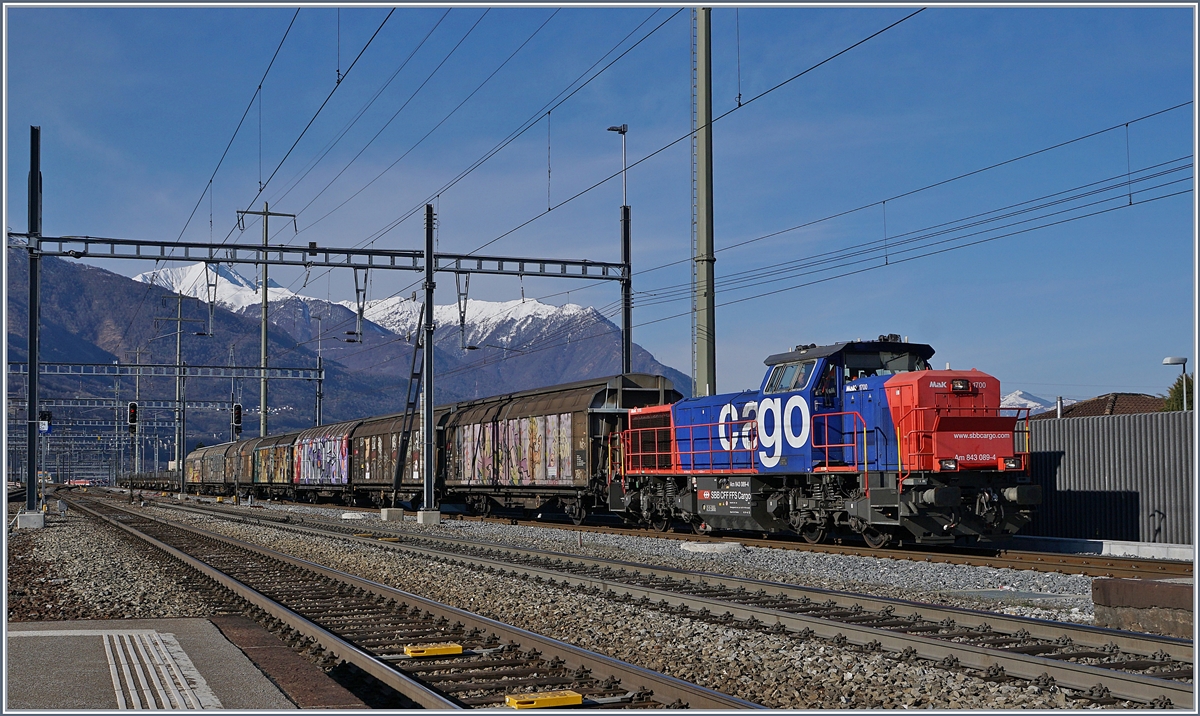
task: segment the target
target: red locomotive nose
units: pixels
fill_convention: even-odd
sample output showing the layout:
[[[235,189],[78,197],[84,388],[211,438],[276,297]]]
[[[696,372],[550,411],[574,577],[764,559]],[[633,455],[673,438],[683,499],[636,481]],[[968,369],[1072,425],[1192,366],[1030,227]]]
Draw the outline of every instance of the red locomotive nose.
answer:
[[[1023,454],[1018,453],[1015,441],[1019,411],[1000,407],[1000,382],[992,376],[973,369],[969,371],[916,371],[893,376],[885,384],[889,405],[897,433],[903,471],[951,472],[967,469],[1020,470],[1024,468]]]

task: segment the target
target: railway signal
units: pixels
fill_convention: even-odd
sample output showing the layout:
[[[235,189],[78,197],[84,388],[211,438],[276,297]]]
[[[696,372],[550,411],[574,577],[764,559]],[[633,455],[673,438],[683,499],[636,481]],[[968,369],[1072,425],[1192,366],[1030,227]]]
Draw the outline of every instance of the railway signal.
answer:
[[[240,434],[242,430],[242,405],[238,403],[233,403],[233,424],[235,433]]]
[[[136,434],[137,430],[138,414],[138,404],[135,402],[129,402],[128,405],[127,422],[130,434]]]

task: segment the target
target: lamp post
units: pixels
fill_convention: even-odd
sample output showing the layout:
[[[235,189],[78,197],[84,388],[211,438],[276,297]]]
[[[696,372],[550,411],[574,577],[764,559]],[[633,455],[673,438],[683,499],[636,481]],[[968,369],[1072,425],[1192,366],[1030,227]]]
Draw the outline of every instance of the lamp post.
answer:
[[[1180,365],[1183,378],[1182,386],[1184,401],[1184,410],[1188,410],[1188,395],[1186,377],[1186,369],[1187,357],[1170,356],[1163,359],[1163,365]]]
[[[620,133],[622,142],[622,192],[623,202],[621,208],[622,260],[625,276],[621,282],[622,298],[622,374],[631,373],[632,339],[631,333],[632,321],[631,282],[631,242],[630,209],[627,200],[627,185],[626,178],[627,168],[625,135],[628,129],[628,124],[609,126],[608,131]]]
[[[616,132],[621,135],[622,143],[622,172],[623,206],[628,205],[627,198],[626,173],[627,162],[626,161],[626,147],[625,136],[628,129],[628,124],[609,126],[607,131]]]

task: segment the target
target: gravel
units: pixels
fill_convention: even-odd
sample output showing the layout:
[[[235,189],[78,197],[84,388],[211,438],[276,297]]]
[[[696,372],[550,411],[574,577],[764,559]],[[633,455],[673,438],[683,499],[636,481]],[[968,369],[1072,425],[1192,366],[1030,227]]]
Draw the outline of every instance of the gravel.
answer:
[[[684,551],[678,540],[618,534],[583,533],[580,547],[580,531],[450,519],[437,526],[419,525],[411,515],[403,522],[385,522],[387,527],[417,533],[459,537],[514,547],[549,550],[586,556],[705,571],[776,582],[993,611],[1006,614],[1077,623],[1093,623],[1094,617],[1091,589],[1092,577],[1079,575],[832,554],[795,550],[749,547],[737,553],[700,553]],[[310,506],[258,503],[268,509],[337,519],[345,510]],[[377,512],[363,512],[359,524],[381,523]],[[962,594],[980,589],[1002,594],[1002,600],[981,594]]]
[[[303,536],[268,527],[245,525],[148,506],[147,511],[172,519],[202,524],[205,528],[351,572],[405,590],[773,707],[790,709],[885,708],[991,709],[1093,707],[1057,688],[1042,689],[1024,682],[987,682],[968,671],[945,670],[922,661],[902,662],[896,656],[794,635],[777,635],[603,599],[571,589],[476,572],[374,546]],[[213,612],[181,569],[159,554],[150,556],[115,529],[72,514],[65,518],[49,516],[47,529],[11,532],[9,542],[9,620],[31,619],[207,616]],[[878,591],[894,596],[896,575],[886,568],[872,575],[869,564],[897,563],[820,555],[753,548],[734,556],[682,552],[676,542],[634,536],[585,534],[583,549],[578,548],[579,532],[450,520],[435,528],[404,522],[404,529],[459,535],[511,544],[705,569],[846,588],[870,584]],[[271,506],[296,512],[317,512],[336,517],[342,510]],[[364,513],[363,527],[379,519],[375,514]],[[977,576],[972,584],[995,584]],[[847,575],[847,563],[859,571]]]
[[[825,640],[778,635],[661,612],[654,608],[612,602],[571,589],[473,571],[464,576],[463,568],[408,555],[393,550],[329,538],[304,536],[265,526],[252,526],[164,509],[148,508],[157,514],[326,565],[401,589],[775,708],[785,709],[880,708],[1041,708],[1084,707],[1088,702],[1071,701],[1059,688],[1043,689],[1021,682],[989,682],[963,671],[945,670],[923,662],[904,662],[889,654],[836,646]]]
[[[52,513],[47,515],[45,529],[17,530],[8,535],[8,621],[206,617],[212,614],[212,605],[197,589],[193,573],[160,553],[150,554],[116,529],[73,513],[60,517]]]
[[[895,656],[793,635],[784,636],[696,619],[582,594],[574,590],[472,571],[467,579],[460,568],[382,548],[328,538],[304,536],[264,526],[252,526],[169,510],[154,512],[327,565],[603,653],[776,708],[939,708],[943,709],[1092,708],[1095,704],[1070,698],[1070,692],[1054,688],[1044,690],[1022,682],[995,682],[982,679],[969,670],[944,670],[926,662],[900,662]],[[403,529],[481,538],[481,530],[492,542],[627,558],[631,555],[609,554],[626,540],[650,542],[650,556],[681,559],[680,566],[696,566],[675,542],[634,536],[587,534],[581,551],[578,532],[451,520],[436,527],[423,527],[408,520]],[[338,516],[343,511],[301,506],[274,506],[291,512]],[[366,512],[364,527],[379,517]],[[895,588],[879,592],[894,597]],[[1113,706],[1132,707],[1127,701]],[[760,551],[792,555],[779,550]]]

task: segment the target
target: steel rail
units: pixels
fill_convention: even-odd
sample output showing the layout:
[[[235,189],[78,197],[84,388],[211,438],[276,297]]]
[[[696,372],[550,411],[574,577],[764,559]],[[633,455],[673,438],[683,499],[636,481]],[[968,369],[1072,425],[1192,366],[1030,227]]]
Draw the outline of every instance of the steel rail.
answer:
[[[724,542],[735,541],[751,546],[800,551],[913,561],[1077,574],[1094,577],[1152,579],[1194,576],[1193,563],[1186,561],[1165,559],[1121,557],[1104,555],[1050,553],[1002,548],[970,548],[964,551],[912,548],[872,548],[835,544],[810,544],[784,538],[755,538],[744,535],[722,536],[687,534],[590,525],[576,525],[523,520],[492,516],[461,516],[457,518],[472,521],[514,523],[525,526],[560,529],[602,534],[621,534],[680,541]]]
[[[69,498],[72,506],[124,531],[157,548],[225,587],[247,601],[263,610],[303,635],[314,639],[324,648],[339,658],[354,665],[378,679],[424,708],[458,710],[463,706],[426,687],[391,666],[241,582],[199,560],[128,525],[83,505],[79,499]]]
[[[561,659],[569,665],[576,665],[616,677],[622,682],[637,683],[665,704],[673,702],[685,704],[691,708],[714,709],[763,709],[760,705],[718,692],[666,675],[513,626],[335,569],[250,543],[240,541],[201,529],[145,515],[137,515],[171,527],[305,569],[385,598],[402,600],[447,619],[461,622],[468,626],[498,634],[501,638],[536,647],[542,653]],[[138,514],[122,507],[115,507],[122,512]]]
[[[343,539],[515,575],[520,574],[563,585],[585,587],[697,609],[723,610],[738,619],[781,624],[796,631],[807,629],[824,638],[846,637],[850,644],[867,645],[876,642],[888,651],[900,652],[913,647],[919,657],[938,661],[953,655],[963,665],[983,671],[994,665],[1003,666],[1007,675],[1033,680],[1047,674],[1064,687],[1086,691],[1100,682],[1118,697],[1148,703],[1166,696],[1176,705],[1190,709],[1194,699],[1192,684],[1043,657],[1010,652],[764,607],[749,606],[725,599],[710,598],[628,583],[642,576],[689,580],[726,588],[767,589],[792,599],[832,599],[842,608],[881,612],[890,608],[897,619],[919,613],[925,622],[947,617],[963,628],[991,627],[999,633],[1027,631],[1030,638],[1049,640],[1065,637],[1077,645],[1099,649],[1113,642],[1124,652],[1135,654],[1157,649],[1180,661],[1192,662],[1193,644],[1185,640],[1137,633],[898,600],[612,560],[596,559],[561,553],[493,545],[457,538],[441,538],[376,527],[358,528],[358,533],[376,533],[378,537],[359,537],[348,533],[352,528],[332,522],[324,527],[315,527],[306,519],[297,524],[270,519],[277,528],[310,534],[335,535]],[[511,555],[562,560],[563,565],[540,567],[487,557],[417,546],[413,541],[465,545]],[[617,580],[564,572],[570,563],[619,569],[627,574]],[[210,508],[170,505],[173,509],[258,522],[259,517]],[[403,537],[408,543],[379,542],[379,537]]]
[[[1065,554],[1005,549],[972,548],[967,551],[945,551],[937,549],[905,548],[873,548],[834,544],[810,544],[783,538],[755,538],[742,535],[724,536],[667,533],[598,526],[581,526],[518,520],[521,525],[564,529],[605,534],[632,534],[659,539],[715,542],[735,541],[752,546],[801,551],[914,561],[1067,573],[1096,577],[1143,578],[1185,577],[1193,575],[1193,564],[1186,561],[1145,558],[1129,558],[1101,555]],[[501,517],[465,517],[470,520],[511,522]]]

